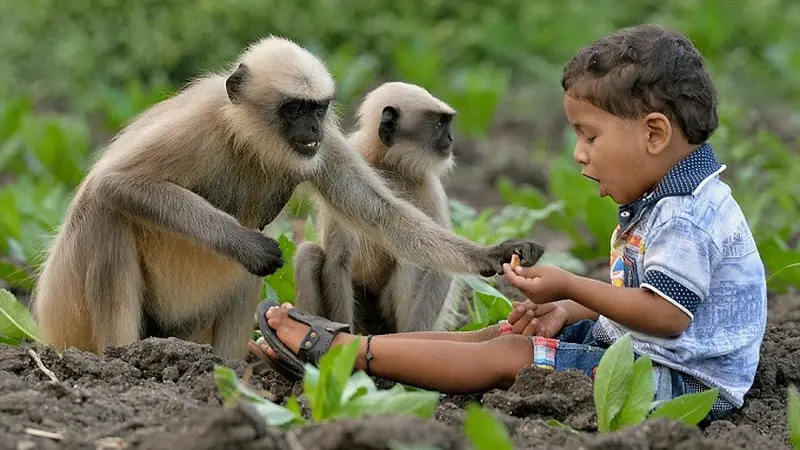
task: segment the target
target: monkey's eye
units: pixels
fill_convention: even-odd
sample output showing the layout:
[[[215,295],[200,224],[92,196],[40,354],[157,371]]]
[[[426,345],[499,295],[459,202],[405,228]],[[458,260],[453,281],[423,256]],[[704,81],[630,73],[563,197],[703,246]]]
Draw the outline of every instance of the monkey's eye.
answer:
[[[291,116],[295,117],[299,117],[303,112],[303,105],[298,102],[294,102],[289,105],[288,112]]]
[[[316,115],[320,118],[324,116],[327,110],[328,105],[324,104],[321,104],[316,107],[315,111]]]

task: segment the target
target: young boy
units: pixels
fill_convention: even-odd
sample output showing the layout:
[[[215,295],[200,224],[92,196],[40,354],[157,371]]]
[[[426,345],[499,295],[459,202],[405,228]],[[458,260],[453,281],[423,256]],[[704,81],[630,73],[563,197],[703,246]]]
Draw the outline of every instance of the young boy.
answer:
[[[611,284],[574,275],[556,267],[505,268],[505,277],[530,299],[513,310],[506,323],[473,332],[423,332],[373,336],[362,339],[355,368],[387,379],[449,393],[470,392],[509,387],[522,367],[530,364],[562,370],[579,369],[591,377],[607,347],[629,331],[637,355],[648,354],[654,362],[655,400],[663,400],[717,386],[721,393],[711,415],[716,418],[740,406],[754,379],[766,318],[766,291],[764,269],[745,218],[728,188],[717,176],[726,167],[718,163],[708,140],[717,127],[716,94],[700,54],[687,38],[658,26],[646,25],[621,30],[583,48],[565,67],[562,81],[565,113],[578,137],[574,155],[584,175],[598,183],[600,196],[610,196],[619,206],[619,224],[612,234]],[[263,303],[259,313],[267,345],[250,347],[300,374],[303,360],[313,363],[332,345],[345,344],[356,338],[345,327],[291,308]]]

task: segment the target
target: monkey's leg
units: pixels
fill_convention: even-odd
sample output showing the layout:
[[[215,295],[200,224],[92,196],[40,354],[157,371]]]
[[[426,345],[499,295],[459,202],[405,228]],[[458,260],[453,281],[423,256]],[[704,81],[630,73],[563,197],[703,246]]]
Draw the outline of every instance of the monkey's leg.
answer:
[[[90,251],[85,252],[88,258],[87,265],[85,293],[86,306],[92,330],[92,336],[96,350],[102,354],[105,347],[131,344],[139,339],[142,312],[143,290],[143,282],[140,270],[135,235],[122,217],[112,214],[96,221],[93,225],[92,232],[96,237]]]
[[[295,300],[296,306],[315,315],[323,316],[327,315],[324,305],[321,282],[322,269],[325,259],[325,254],[324,250],[320,245],[308,241],[304,241],[296,248],[294,263],[294,269],[295,285],[297,286]]]
[[[137,175],[116,173],[106,175],[99,179],[94,187],[95,193],[108,208],[130,217],[148,222],[188,237],[200,243],[206,247],[238,261],[253,274],[265,276],[273,272],[283,264],[279,247],[276,241],[255,230],[245,228],[232,216],[216,208],[205,199],[190,191],[173,183],[156,180],[149,180]]]
[[[354,298],[351,269],[349,262],[349,255],[336,255],[328,254],[323,263],[321,275],[321,286],[323,303],[327,314],[326,318],[330,320],[348,324],[354,326],[353,318]]]
[[[385,300],[382,299],[382,305],[385,309],[387,303],[391,302],[394,306],[394,315],[396,319],[398,332],[421,331],[431,331],[441,313],[451,285],[452,278],[450,274],[417,267],[403,262],[397,269],[385,290]]]
[[[213,336],[213,353],[221,358],[242,359],[247,355],[247,342],[251,339],[253,328],[253,320],[260,298],[260,290],[263,279],[246,273],[246,277],[231,289],[223,301],[223,307],[218,313]]]

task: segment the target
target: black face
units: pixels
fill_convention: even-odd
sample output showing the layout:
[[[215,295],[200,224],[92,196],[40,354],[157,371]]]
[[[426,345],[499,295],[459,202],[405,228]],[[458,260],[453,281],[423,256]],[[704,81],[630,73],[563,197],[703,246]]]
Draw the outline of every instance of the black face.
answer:
[[[324,136],[323,124],[330,101],[290,100],[282,105],[278,111],[278,115],[283,121],[285,137],[297,153],[309,157],[315,155]]]
[[[424,146],[431,149],[441,156],[448,156],[452,150],[453,140],[451,129],[451,124],[453,116],[449,114],[430,112],[424,115],[422,126],[412,133],[404,132],[400,129],[401,111],[393,107],[386,107],[383,111],[378,133],[382,142],[389,147],[393,146],[398,138],[410,139],[420,143]]]
[[[433,118],[432,147],[437,151],[445,155],[449,154],[452,149],[453,141],[451,130],[452,115],[448,114],[436,114]]]

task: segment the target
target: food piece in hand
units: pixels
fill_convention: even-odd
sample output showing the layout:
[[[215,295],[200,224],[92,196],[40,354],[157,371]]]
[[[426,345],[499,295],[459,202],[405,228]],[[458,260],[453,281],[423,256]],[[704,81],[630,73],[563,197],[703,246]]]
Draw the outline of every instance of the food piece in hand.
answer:
[[[515,254],[513,256],[512,254],[510,265],[513,271],[514,270],[520,266],[520,259],[519,255]]]

